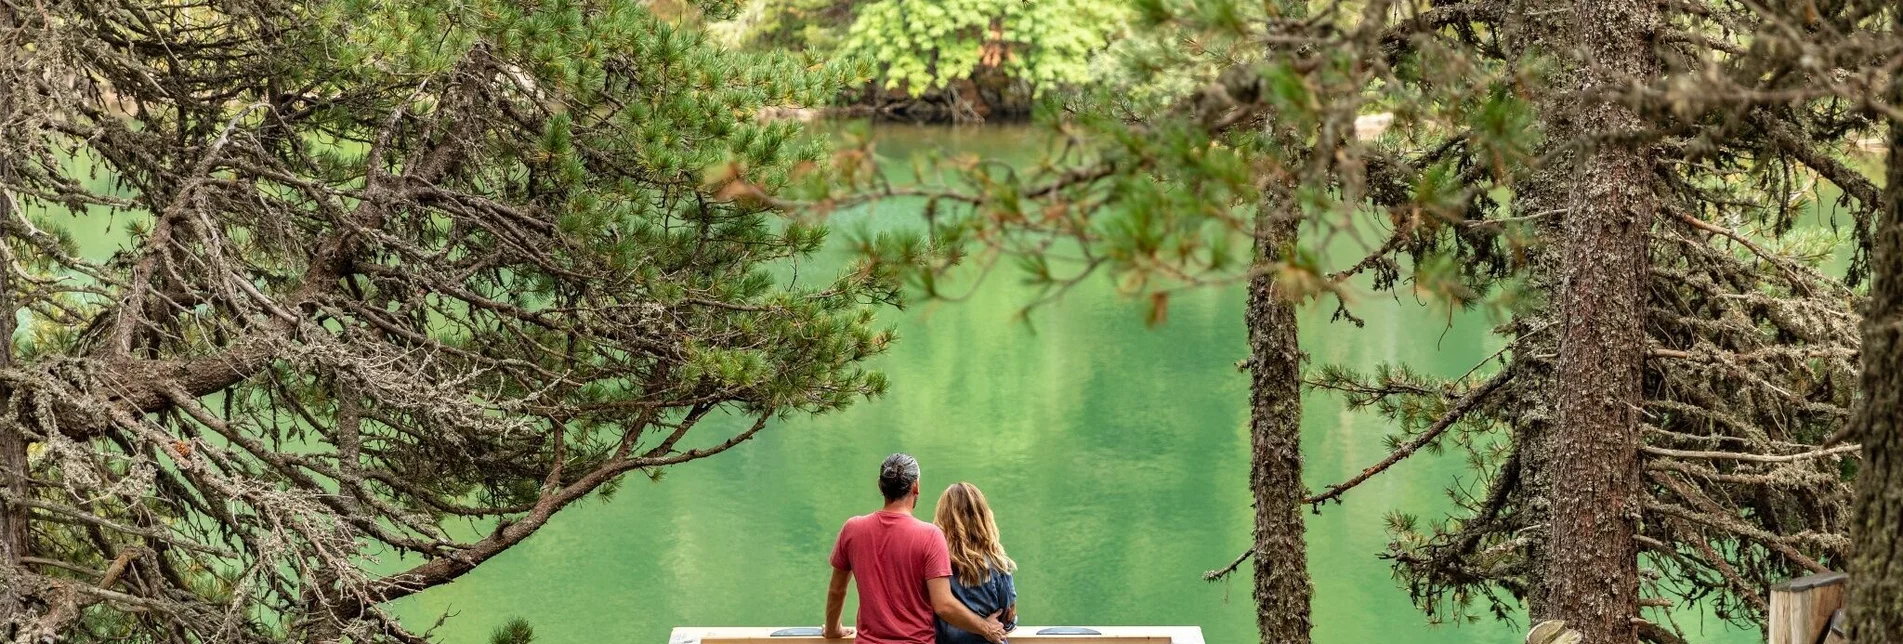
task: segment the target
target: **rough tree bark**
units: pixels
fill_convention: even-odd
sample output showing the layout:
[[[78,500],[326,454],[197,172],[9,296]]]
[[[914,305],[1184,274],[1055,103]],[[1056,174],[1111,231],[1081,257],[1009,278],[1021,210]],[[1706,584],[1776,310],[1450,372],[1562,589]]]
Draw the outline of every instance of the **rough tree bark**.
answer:
[[[1903,642],[1903,516],[1903,260],[1903,155],[1903,121],[1890,121],[1890,144],[1884,202],[1870,255],[1872,281],[1870,297],[1863,319],[1861,389],[1864,400],[1852,422],[1862,445],[1863,464],[1858,476],[1853,529],[1854,553],[1850,565],[1850,638],[1857,642]],[[1892,78],[1890,105],[1903,105],[1903,78]],[[1903,12],[1898,12],[1896,30],[1903,38]]]
[[[1508,471],[1526,504],[1519,511],[1528,525],[1550,525],[1552,513],[1553,444],[1557,431],[1553,400],[1556,393],[1554,356],[1558,355],[1558,333],[1552,330],[1556,323],[1550,305],[1524,313],[1515,320],[1516,340],[1521,348],[1515,350],[1518,373],[1508,392],[1526,403],[1517,420],[1519,449],[1517,466]],[[1541,169],[1526,189],[1515,197],[1525,202],[1519,211],[1528,215],[1558,209],[1566,196],[1554,189],[1563,187],[1560,168]],[[1530,286],[1549,293],[1557,292],[1559,261],[1557,244],[1539,244],[1528,249],[1528,277]],[[1550,529],[1527,530],[1524,569],[1537,572],[1548,569]],[[1546,585],[1537,582],[1525,584],[1523,600],[1530,615],[1536,618],[1549,616]],[[1559,228],[1550,217],[1537,226],[1545,239],[1560,240]]]
[[[1301,430],[1301,360],[1294,300],[1277,284],[1273,269],[1298,242],[1300,219],[1293,178],[1286,176],[1269,178],[1273,184],[1259,201],[1254,224],[1253,259],[1245,316],[1249,344],[1251,467],[1250,482],[1255,511],[1253,541],[1254,582],[1253,589],[1261,644],[1308,644],[1311,630],[1310,603],[1312,588],[1306,566],[1305,524],[1301,504],[1306,492],[1302,479]],[[1289,153],[1302,149],[1299,140],[1272,116],[1266,125],[1276,144]],[[1283,17],[1296,18],[1308,15],[1306,0],[1277,0],[1275,8]],[[1289,45],[1270,45],[1270,56],[1298,54]],[[1297,158],[1296,154],[1284,154],[1285,159]]]
[[[1607,140],[1608,134],[1639,128],[1641,118],[1628,107],[1590,97],[1605,88],[1657,77],[1659,66],[1650,38],[1658,22],[1658,4],[1642,0],[1577,0],[1572,6],[1571,52],[1578,65],[1566,89],[1582,96],[1568,121],[1567,139],[1586,146],[1574,157],[1561,243],[1560,350],[1554,384],[1558,431],[1552,442],[1551,525],[1546,571],[1538,571],[1549,615],[1564,620],[1594,644],[1621,644],[1636,641],[1638,582],[1634,535],[1641,506],[1639,459],[1646,293],[1648,229],[1659,206],[1652,188],[1653,160],[1650,151]]]
[[[13,414],[0,414],[0,638],[11,639],[15,623],[24,613],[20,610],[20,583],[13,577],[23,570],[21,558],[27,555],[28,530],[26,506],[8,501],[9,498],[24,498],[27,494],[27,444],[23,427],[13,420]],[[11,340],[16,326],[15,305],[12,299],[11,271],[0,266],[0,370],[12,368],[13,344]],[[12,218],[12,195],[0,189],[0,222]],[[0,117],[12,114],[10,88],[0,87]],[[8,160],[0,158],[0,181],[12,183],[11,168]],[[13,18],[8,10],[0,9],[0,33],[7,32]],[[0,404],[4,404],[9,392],[0,385]]]
[[[20,584],[13,576],[23,571],[21,558],[28,554],[29,541],[27,507],[7,499],[25,498],[29,492],[27,484],[27,443],[22,425],[13,420],[12,414],[0,414],[0,487],[5,488],[0,495],[0,637],[10,638],[15,623],[23,613],[20,609]],[[0,338],[11,338],[16,326],[15,307],[8,295],[11,291],[9,271],[0,270]],[[12,341],[0,343],[0,370],[12,368]],[[11,217],[6,194],[0,194],[0,218]],[[5,387],[0,387],[0,402],[9,397]],[[0,176],[4,176],[4,167],[0,167]]]
[[[1304,524],[1301,507],[1305,491],[1301,477],[1300,426],[1300,353],[1293,300],[1281,293],[1272,274],[1262,269],[1282,261],[1282,254],[1296,242],[1299,221],[1289,204],[1276,196],[1265,197],[1256,218],[1255,262],[1258,269],[1250,281],[1245,317],[1250,348],[1251,393],[1250,397],[1251,485],[1255,508],[1253,593],[1258,612],[1257,620],[1262,644],[1303,644],[1309,642],[1311,583],[1307,572]]]
[[[0,494],[0,638],[12,639],[15,622],[21,617],[19,583],[13,577],[21,571],[21,557],[25,556],[28,543],[26,506],[8,502],[6,498],[26,495],[27,448],[23,428],[11,420],[12,414],[0,414],[0,488],[4,488],[4,494]],[[0,357],[0,369],[12,368],[13,345],[11,338],[16,324],[13,303],[9,300],[11,271],[0,269],[0,306]],[[14,109],[11,87],[0,87],[0,118],[11,116]],[[0,222],[12,218],[12,195],[0,189]],[[0,33],[10,33],[15,21],[11,8],[0,8]],[[12,175],[9,159],[0,158],[0,181],[11,183]],[[0,402],[6,398],[4,389],[0,389]]]
[[[1552,442],[1557,433],[1554,377],[1560,337],[1553,303],[1543,302],[1516,312],[1513,322],[1515,378],[1505,386],[1501,396],[1521,403],[1502,408],[1516,432],[1517,459],[1500,474],[1512,478],[1496,485],[1515,488],[1522,505],[1514,510],[1523,525],[1549,526],[1551,514]],[[1571,170],[1558,164],[1535,164],[1523,184],[1514,186],[1513,215],[1533,222],[1537,242],[1526,247],[1527,288],[1540,293],[1559,293],[1561,267],[1559,240],[1563,237],[1557,213],[1563,213],[1567,205]],[[1504,11],[1503,30],[1510,64],[1523,65],[1533,57],[1551,54],[1552,34],[1565,32],[1571,18],[1563,11],[1566,0],[1514,0]],[[1523,571],[1546,571],[1549,529],[1524,530]],[[1518,590],[1529,615],[1538,620],[1549,616],[1545,594],[1547,589],[1533,573]],[[1539,96],[1538,112],[1549,119],[1544,128],[1551,133],[1564,127],[1554,121],[1570,103],[1569,98],[1547,91]],[[1557,133],[1540,141],[1535,157],[1552,157],[1564,143]]]

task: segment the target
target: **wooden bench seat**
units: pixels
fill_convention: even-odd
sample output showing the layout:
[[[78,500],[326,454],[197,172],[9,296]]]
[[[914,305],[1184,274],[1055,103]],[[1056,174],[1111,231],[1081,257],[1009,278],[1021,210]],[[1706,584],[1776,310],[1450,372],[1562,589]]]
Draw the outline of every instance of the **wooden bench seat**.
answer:
[[[1205,644],[1200,628],[1192,626],[1097,626],[1075,627],[1019,626],[1009,637],[1009,641],[1030,644]],[[673,630],[668,644],[849,644],[851,640],[829,640],[818,636],[818,629],[811,627],[681,627]]]

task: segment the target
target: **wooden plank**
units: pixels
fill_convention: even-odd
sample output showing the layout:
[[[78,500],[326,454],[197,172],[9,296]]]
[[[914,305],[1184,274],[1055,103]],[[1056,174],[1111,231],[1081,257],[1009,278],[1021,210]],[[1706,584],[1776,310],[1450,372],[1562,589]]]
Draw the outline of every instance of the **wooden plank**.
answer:
[[[1012,636],[1009,641],[1033,640],[1041,644],[1174,644],[1170,637],[1117,637],[1095,636],[1047,636],[1032,638]],[[851,640],[832,640],[816,637],[772,637],[726,637],[706,638],[699,640],[698,644],[837,644]]]
[[[1049,626],[1021,626],[1010,635],[1010,641],[1040,644],[1205,644],[1200,628],[1192,626],[1089,626],[1101,635],[1036,634]],[[668,644],[849,644],[851,640],[831,640],[813,636],[772,637],[771,633],[788,627],[681,627],[673,630]]]
[[[1833,572],[1806,576],[1777,584],[1770,587],[1769,632],[1769,644],[1817,644],[1824,639],[1832,617],[1845,603],[1847,574]]]

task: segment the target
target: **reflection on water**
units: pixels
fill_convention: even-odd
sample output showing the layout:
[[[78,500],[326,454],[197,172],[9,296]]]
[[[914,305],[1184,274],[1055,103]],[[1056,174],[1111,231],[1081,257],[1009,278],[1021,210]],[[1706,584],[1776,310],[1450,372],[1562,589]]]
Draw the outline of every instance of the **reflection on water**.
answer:
[[[719,457],[678,468],[657,483],[633,476],[610,502],[586,501],[561,514],[532,539],[456,582],[399,603],[399,613],[420,629],[446,611],[457,614],[437,633],[450,642],[478,642],[510,616],[527,617],[543,644],[661,643],[675,625],[798,625],[821,621],[829,546],[845,517],[877,509],[876,465],[890,451],[911,451],[923,464],[923,518],[944,485],[963,479],[982,487],[995,506],[1007,548],[1020,563],[1021,620],[1035,624],[1188,624],[1201,626],[1212,644],[1255,640],[1247,574],[1211,585],[1201,575],[1232,560],[1250,541],[1245,378],[1234,367],[1245,352],[1240,289],[1206,289],[1174,297],[1167,326],[1148,330],[1140,303],[1118,297],[1107,280],[1094,280],[1036,314],[1034,330],[1013,318],[1031,293],[1001,274],[969,301],[884,312],[901,341],[875,364],[892,377],[891,393],[838,414],[786,423]],[[1386,547],[1383,515],[1400,509],[1431,516],[1449,507],[1441,489],[1465,473],[1458,454],[1418,455],[1347,495],[1347,503],[1308,517],[1316,642],[1518,642],[1524,627],[1485,622],[1456,627],[1427,625],[1376,555]],[[1315,361],[1367,368],[1386,361],[1406,361],[1427,374],[1457,376],[1500,346],[1480,314],[1446,315],[1406,299],[1367,297],[1356,308],[1367,328],[1329,323],[1329,309],[1304,310],[1302,344]],[[1381,438],[1390,430],[1376,417],[1348,413],[1335,398],[1310,394],[1305,401],[1305,478],[1311,488],[1342,480],[1386,454]],[[1024,128],[880,129],[881,149],[902,164],[909,152],[933,146],[1020,160],[1037,140]],[[1686,626],[1697,641],[1755,641],[1756,633],[1728,632],[1714,620]],[[880,208],[872,227],[911,225],[902,207]],[[818,262],[832,267],[845,260],[843,250]]]

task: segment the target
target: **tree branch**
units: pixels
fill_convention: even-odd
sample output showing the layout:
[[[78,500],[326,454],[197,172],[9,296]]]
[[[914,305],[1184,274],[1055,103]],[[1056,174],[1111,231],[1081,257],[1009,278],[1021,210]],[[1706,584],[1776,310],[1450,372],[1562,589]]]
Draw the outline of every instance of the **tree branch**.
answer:
[[[1848,444],[1815,451],[1785,455],[1770,455],[1730,452],[1677,450],[1652,446],[1641,447],[1644,453],[1655,456],[1716,460],[1733,460],[1760,463],[1786,463],[1825,457],[1858,451],[1862,447],[1857,444]]]
[[[1501,371],[1488,380],[1468,391],[1428,428],[1407,443],[1399,447],[1382,460],[1366,468],[1360,473],[1344,482],[1329,486],[1325,492],[1304,499],[1303,503],[1317,506],[1330,500],[1338,500],[1341,495],[1413,454],[1422,447],[1436,440],[1439,436],[1512,378],[1513,370],[1509,368]]]

